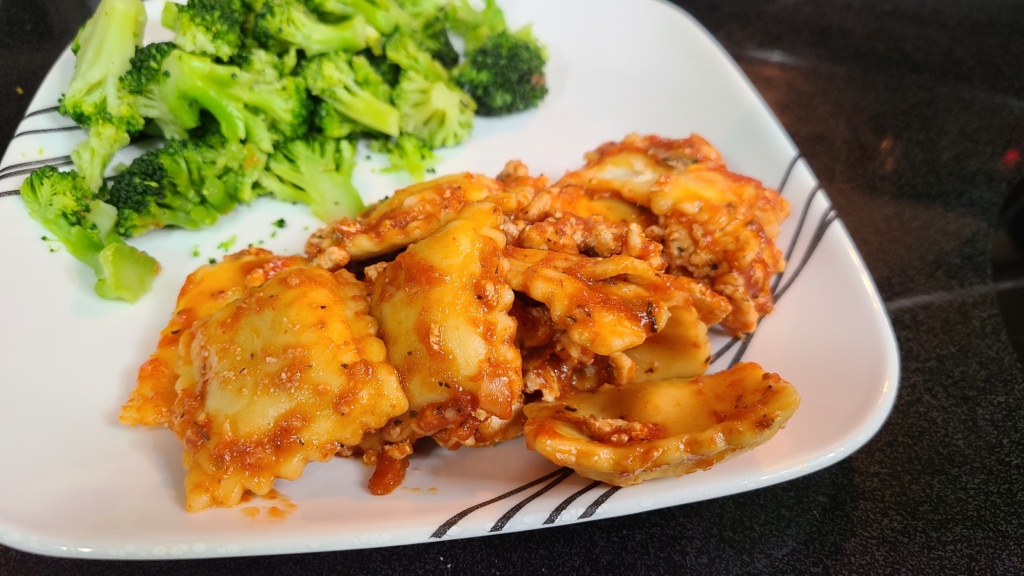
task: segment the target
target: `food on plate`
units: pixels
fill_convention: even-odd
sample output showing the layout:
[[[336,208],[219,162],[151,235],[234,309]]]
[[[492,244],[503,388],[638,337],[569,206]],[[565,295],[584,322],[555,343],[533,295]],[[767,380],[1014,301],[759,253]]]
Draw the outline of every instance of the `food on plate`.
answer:
[[[403,416],[408,432],[400,441],[430,436],[447,447],[488,445],[507,438],[505,433],[523,402],[520,350],[515,345],[516,321],[508,314],[515,296],[505,277],[507,265],[502,256],[506,239],[500,228],[504,215],[495,204],[479,201],[451,214],[437,231],[400,253],[393,261],[371,268],[371,312],[380,323],[381,336],[388,347],[388,358],[397,371],[409,403],[409,413]]]
[[[75,250],[66,225],[45,217],[36,219],[69,246],[69,253],[95,269],[98,296],[134,302],[146,293],[159,269],[153,260],[121,241],[164,227],[195,229],[214,224],[222,215],[263,195],[310,206],[312,214],[326,222],[359,213],[364,206],[352,180],[359,144],[386,157],[391,171],[404,171],[419,182],[433,169],[436,150],[465,142],[472,134],[476,113],[507,115],[538,107],[547,93],[545,80],[546,50],[528,27],[511,30],[499,5],[489,0],[480,8],[464,0],[405,0],[401,2],[353,0],[307,1],[194,0],[164,3],[160,22],[173,41],[156,42],[144,36],[148,15],[143,0],[103,0],[73,41],[74,69],[58,110],[88,132],[72,152],[75,203],[105,202],[115,209],[103,228],[105,246],[118,236],[117,257],[98,265],[88,251]],[[139,139],[155,136],[164,140],[123,165],[112,161],[117,153]],[[24,186],[65,185],[63,173],[45,168]],[[137,261],[152,260],[143,276]],[[122,276],[133,276],[131,285],[117,284]]]
[[[180,374],[179,364],[182,359],[181,339],[193,325],[208,318],[228,304],[240,298],[249,290],[265,283],[280,272],[308,264],[301,256],[280,256],[259,248],[251,248],[226,256],[221,262],[202,266],[190,274],[180,290],[172,316],[161,332],[156,350],[139,370],[136,385],[120,414],[121,422],[129,425],[172,426],[173,403],[177,395],[175,385]]]
[[[187,510],[234,505],[246,490],[265,495],[276,478],[296,479],[309,462],[354,455],[375,468],[366,483],[373,494],[388,494],[400,485],[420,442],[428,438],[449,449],[481,448],[525,435],[526,447],[589,478],[620,485],[702,469],[768,441],[793,416],[800,399],[793,385],[749,362],[707,375],[712,358],[709,330],[716,326],[730,334],[748,334],[771,309],[770,277],[785,266],[774,240],[790,208],[777,192],[728,170],[715,148],[698,136],[680,139],[633,135],[588,153],[586,165],[553,182],[513,160],[494,178],[469,172],[443,176],[402,189],[357,215],[336,220],[309,236],[304,256],[280,256],[254,248],[194,271],[182,289],[175,312],[151,358],[140,367],[137,387],[121,411],[124,424],[164,425],[175,431],[185,446]]]
[[[526,445],[559,465],[570,467],[582,476],[619,486],[627,486],[667,475],[677,476],[709,468],[718,462],[767,442],[788,420],[799,406],[799,396],[790,383],[752,363],[741,363],[723,372],[695,377],[635,382],[619,385],[605,384],[593,390],[576,392],[553,402],[533,402],[524,408],[527,417],[524,429]]]
[[[651,136],[632,135],[619,142],[609,143],[588,154],[586,164],[582,169],[568,173],[555,184],[555,188],[579,188],[613,194],[648,209],[658,221],[647,229],[650,236],[662,242],[669,272],[708,281],[713,290],[730,299],[733,309],[723,321],[724,327],[737,334],[753,332],[760,318],[772,310],[773,304],[770,280],[786,266],[782,254],[774,243],[780,224],[789,214],[789,205],[778,193],[755,180],[729,171],[714,148],[700,137],[672,140]]]

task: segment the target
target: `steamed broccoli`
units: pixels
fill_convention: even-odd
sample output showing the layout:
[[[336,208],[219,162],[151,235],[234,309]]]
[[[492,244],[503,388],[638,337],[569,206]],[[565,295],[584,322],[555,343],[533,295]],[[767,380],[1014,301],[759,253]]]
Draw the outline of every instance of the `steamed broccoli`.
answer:
[[[313,124],[317,133],[330,138],[343,138],[354,137],[364,131],[365,127],[340,112],[330,103],[324,101],[320,101],[315,104],[313,115]]]
[[[141,0],[102,0],[95,13],[79,30],[72,44],[72,51],[75,55],[75,68],[67,89],[60,99],[60,112],[74,120],[78,125],[89,129],[88,138],[75,148],[71,155],[77,170],[91,190],[96,191],[101,187],[106,166],[115,153],[129,143],[131,136],[142,129],[144,121],[125,97],[117,78],[130,68],[130,61],[141,41],[146,21],[146,12]]]
[[[544,69],[546,62],[545,50],[536,40],[527,27],[513,34],[505,31],[490,36],[474,50],[468,52],[466,60],[454,72],[453,80],[472,96],[477,104],[477,113],[486,116],[502,116],[536,107],[547,94]]]
[[[162,25],[175,33],[174,43],[187,52],[229,60],[239,49],[244,41],[243,25],[245,18],[245,8],[241,0],[189,0],[186,4],[166,3],[161,16]]]
[[[470,96],[450,82],[448,70],[419,46],[409,36],[397,35],[391,38],[384,49],[388,60],[398,65],[401,70],[399,81],[392,94],[392,101],[401,114],[401,131],[423,139],[432,148],[452,146],[467,139],[472,129],[476,105]]]
[[[445,12],[448,24],[452,31],[464,39],[466,53],[471,52],[481,45],[488,38],[506,30],[506,22],[503,12],[494,0],[485,0],[484,8],[477,10],[466,0],[452,0],[448,5]]]
[[[397,28],[401,29],[408,26],[409,18],[398,4],[393,0],[307,0],[308,6],[319,12],[334,17],[348,17],[359,15],[365,18],[367,22],[383,35],[391,34]]]
[[[188,140],[170,140],[164,146],[145,153],[131,162],[127,168],[115,177],[105,200],[118,209],[117,230],[122,236],[130,237],[168,226],[196,229],[210,225],[240,204],[249,202],[255,197],[254,184],[265,164],[266,156],[252,145],[225,140],[217,131]]]
[[[259,12],[255,15],[252,32],[253,39],[264,47],[282,50],[295,47],[308,55],[314,55],[342,51],[352,53],[378,45],[382,36],[362,15],[358,14],[338,22],[330,22],[320,19],[300,0],[276,0],[271,2],[265,2]]]
[[[449,70],[459,63],[460,57],[452,42],[448,32],[448,23],[443,13],[438,13],[422,22],[417,23],[415,28],[411,33],[415,38],[418,44],[436,60]]]
[[[397,136],[400,130],[400,115],[398,110],[387,101],[386,85],[365,59],[357,64],[363,84],[354,69],[348,62],[348,57],[340,52],[316,56],[309,59],[303,64],[301,74],[309,91],[331,106],[339,113],[369,128],[388,135]]]
[[[403,71],[412,71],[422,78],[429,81],[447,81],[451,75],[445,66],[435,59],[423,48],[418,44],[413,36],[401,34],[390,37],[385,46],[385,55],[387,60],[398,66]]]
[[[22,184],[21,195],[31,216],[57,238],[75,258],[91,267],[97,279],[94,288],[96,293],[105,299],[118,299],[134,302],[147,292],[159,269],[159,264],[147,254],[125,243],[115,230],[117,212],[114,207],[100,200],[80,175],[73,171],[61,172],[49,165],[33,172]]]
[[[401,134],[395,139],[377,139],[370,142],[371,150],[387,154],[390,164],[384,172],[395,172],[402,171],[408,173],[414,181],[423,181],[427,173],[433,171],[436,158],[432,148],[422,139],[410,134]]]
[[[260,76],[264,81],[275,82],[294,74],[298,64],[298,54],[296,49],[290,49],[280,53],[273,52],[256,46],[248,46],[236,53],[231,63],[236,65],[244,71]]]
[[[122,79],[127,91],[135,95],[136,106],[160,125],[167,137],[178,137],[199,125],[203,109],[215,118],[223,135],[230,141],[250,141],[268,153],[273,151],[275,142],[300,136],[307,131],[312,104],[301,78],[288,76],[275,80],[276,76],[245,71],[236,66],[214,62],[211,58],[191,54],[164,43],[149,45],[140,49],[131,69]]]
[[[393,100],[401,115],[401,131],[421,138],[432,148],[453,146],[467,139],[471,133],[474,122],[475,104],[471,97],[457,87],[448,82],[440,80],[427,80],[414,71],[404,71],[400,80],[393,93]]]
[[[259,185],[277,199],[309,205],[314,215],[326,222],[347,216],[351,217],[363,210],[364,205],[351,180],[355,162],[355,146],[350,141],[325,138],[307,138],[284,143],[268,160],[266,169],[259,179]]]

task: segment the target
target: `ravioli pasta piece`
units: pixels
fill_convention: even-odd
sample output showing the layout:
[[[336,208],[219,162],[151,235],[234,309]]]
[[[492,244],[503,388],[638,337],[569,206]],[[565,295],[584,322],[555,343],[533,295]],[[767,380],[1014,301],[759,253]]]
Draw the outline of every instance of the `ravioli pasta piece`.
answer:
[[[736,333],[752,333],[760,318],[772,311],[774,303],[770,282],[772,277],[785,268],[784,256],[774,242],[780,223],[789,213],[789,204],[773,190],[766,188],[755,180],[731,173],[721,168],[707,169],[694,167],[684,171],[665,176],[655,184],[650,194],[651,209],[659,215],[670,271],[681,272],[709,281],[712,289],[728,298],[734,308],[723,321],[724,326]]]
[[[515,344],[516,322],[509,314],[514,295],[504,278],[506,266],[502,254],[506,236],[499,230],[504,218],[500,209],[490,202],[472,203],[450,218],[434,234],[410,246],[374,276],[371,295],[371,311],[378,320],[389,357],[396,368],[409,401],[412,432],[416,436],[431,436],[448,447],[487,444],[503,440],[522,402],[521,357]]]
[[[710,468],[717,463],[765,443],[784,427],[799,405],[799,395],[791,384],[753,363],[742,363],[714,375],[631,383],[620,387],[605,385],[592,392],[579,392],[557,402],[533,402],[525,406],[526,422],[523,430],[527,446],[558,465],[570,467],[582,476],[620,486],[633,485],[652,478],[681,475]]]
[[[781,223],[789,215],[789,203],[774,190],[753,179],[729,172],[716,149],[701,137],[694,135],[684,139],[667,139],[633,134],[618,142],[606,143],[586,155],[586,166],[562,177],[554,186],[555,190],[581,189],[593,196],[617,195],[649,210],[658,221],[644,229],[651,238],[663,243],[670,273],[706,280],[714,291],[728,298],[733,307],[722,325],[735,334],[752,333],[760,319],[774,308],[770,279],[785,268],[784,258],[774,243]],[[541,203],[542,193],[534,203]]]
[[[670,307],[670,316],[664,328],[646,339],[638,346],[626,350],[622,353],[632,362],[629,380],[635,382],[699,376],[707,371],[711,360],[712,351],[706,325],[701,321],[699,314],[692,304],[687,303]]]
[[[547,184],[547,180],[529,177],[520,163],[511,163],[498,179],[470,173],[461,173],[418,183],[398,191],[388,198],[372,206],[356,219],[343,218],[314,233],[307,241],[306,252],[315,264],[333,270],[348,264],[388,254],[424,238],[437,230],[445,216],[457,212],[467,204],[487,200],[497,205],[505,212],[514,213],[529,201],[539,187]]]
[[[508,246],[504,252],[509,262],[508,280],[512,288],[547,306],[554,324],[565,330],[572,340],[598,354],[607,355],[640,345],[649,335],[656,333],[668,320],[670,306],[685,299],[686,295],[673,290],[668,280],[645,261],[620,255],[601,258]]]
[[[193,326],[183,337],[173,429],[184,444],[186,510],[197,511],[212,506],[235,506],[246,491],[266,495],[276,478],[297,479],[308,462],[330,460],[342,447],[359,445],[367,431],[376,429],[409,408],[394,369],[387,361],[383,342],[376,337],[377,324],[370,315],[364,285],[344,270],[333,274],[319,267],[301,267],[281,272]]]
[[[712,145],[696,134],[684,139],[668,139],[650,135],[630,134],[620,142],[608,142],[585,155],[586,163],[581,169],[567,173],[555,183],[555,188],[580,187],[597,196],[619,195],[624,199],[642,206],[651,206],[648,197],[651,189],[660,177],[696,165],[711,167],[723,165],[720,154]]]
[[[196,322],[208,317],[227,304],[239,298],[250,288],[262,284],[280,272],[309,264],[301,256],[280,256],[259,248],[251,248],[227,256],[220,262],[202,266],[189,275],[179,292],[174,313],[161,333],[156,350],[139,369],[136,386],[121,409],[120,420],[125,425],[170,426],[172,409],[176,394],[174,387],[178,378],[177,365],[180,358],[179,343],[181,336]]]

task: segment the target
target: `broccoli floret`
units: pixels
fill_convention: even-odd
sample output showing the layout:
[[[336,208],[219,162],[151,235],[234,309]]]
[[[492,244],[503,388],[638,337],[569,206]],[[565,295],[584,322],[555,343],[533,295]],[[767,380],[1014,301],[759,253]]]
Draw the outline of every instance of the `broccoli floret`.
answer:
[[[437,13],[418,25],[412,34],[416,37],[418,44],[436,60],[448,69],[454,68],[459,63],[460,57],[452,42],[448,32],[448,26],[447,21],[443,13]]]
[[[292,75],[297,68],[298,58],[297,50],[293,48],[284,52],[278,53],[254,46],[249,46],[239,51],[231,62],[236,65],[244,71],[260,76],[264,81],[275,82]]]
[[[117,224],[118,233],[126,237],[137,236],[148,231],[169,226],[196,229],[211,225],[241,203],[247,203],[255,197],[254,184],[265,164],[266,156],[251,145],[226,140],[216,131],[208,135],[186,140],[170,140],[162,147],[147,152],[137,158],[113,180],[106,198],[107,202],[117,208],[118,217]]]
[[[355,81],[362,87],[378,99],[384,102],[390,102],[393,84],[389,84],[364,54],[358,54],[349,59],[349,64],[353,70]]]
[[[299,137],[308,130],[312,105],[302,79],[292,76],[277,79],[275,74],[247,72],[236,66],[218,63],[207,57],[190,54],[177,49],[150,45],[139,51],[140,55],[151,54],[148,58],[136,57],[136,65],[122,78],[127,90],[136,96],[137,106],[162,127],[167,138],[175,138],[198,126],[201,120],[200,112],[204,110],[215,118],[223,135],[230,141],[250,141],[266,152],[271,152],[276,141]],[[160,64],[158,73],[152,72],[157,60]]]
[[[457,87],[444,80],[427,80],[414,71],[405,70],[402,74],[401,78],[393,93],[393,100],[401,115],[401,131],[421,138],[432,148],[452,146],[466,140],[469,136],[473,127],[475,104],[470,96]]]
[[[387,154],[390,164],[383,172],[406,172],[417,182],[424,180],[427,173],[433,171],[436,157],[431,147],[421,138],[408,134],[402,134],[394,139],[377,139],[371,141],[370,146],[374,151]]]
[[[400,115],[398,110],[384,99],[379,98],[374,92],[380,93],[385,83],[366,61],[358,65],[366,85],[361,84],[353,67],[349,65],[347,56],[342,53],[331,53],[317,56],[309,59],[303,64],[301,74],[310,92],[332,106],[339,113],[369,128],[388,135],[397,136],[400,130]]]
[[[103,298],[136,301],[149,290],[153,279],[159,271],[159,263],[149,255],[125,243],[116,231],[117,209],[100,200],[76,171],[61,172],[50,165],[33,172],[22,184],[21,195],[31,216],[58,239],[75,258],[91,267],[96,277],[95,292]]]
[[[401,70],[413,72],[425,80],[434,81],[440,80],[447,81],[450,75],[447,69],[416,42],[414,37],[402,34],[391,36],[385,46],[385,55],[388,60],[398,66]]]
[[[252,37],[262,46],[278,50],[285,50],[292,47],[302,50],[306,55],[315,55],[341,51],[354,53],[369,47],[377,46],[382,38],[379,32],[361,15],[356,15],[339,22],[328,22],[320,19],[299,0],[277,0],[263,3],[262,8],[255,16],[252,32]]]
[[[351,136],[355,137],[365,130],[365,127],[338,111],[332,104],[320,100],[315,106],[313,116],[313,124],[318,133],[329,138],[347,138]]]
[[[241,0],[189,0],[186,4],[166,3],[160,20],[163,26],[174,32],[174,43],[187,52],[215,57],[225,61],[231,58],[241,47],[245,36],[242,29],[245,18],[244,6]]]
[[[481,45],[487,38],[506,30],[506,22],[503,12],[494,0],[486,0],[483,8],[478,11],[466,0],[452,0],[445,11],[446,18],[450,29],[464,39],[466,52],[471,52]]]
[[[467,54],[466,61],[454,71],[453,80],[472,96],[477,105],[477,113],[486,116],[498,116],[510,114],[536,107],[547,94],[544,69],[546,62],[545,50],[535,39],[527,27],[514,34],[504,31],[487,38],[480,46]]]
[[[352,183],[351,178],[355,163],[355,146],[350,141],[325,138],[306,138],[285,143],[268,159],[266,171],[259,177],[259,185],[279,200],[309,205],[314,215],[326,222],[355,215],[365,208],[362,200]]]
[[[131,97],[132,104],[137,113],[157,126],[160,134],[167,138],[183,139],[187,137],[188,131],[199,123],[199,109],[194,101],[170,98],[160,91],[164,61],[176,48],[175,44],[168,42],[161,42],[139,47],[131,61],[131,67],[120,79],[121,86]]]
[[[383,35],[388,35],[394,32],[396,28],[405,28],[409,22],[409,18],[394,0],[307,0],[308,5],[320,13],[334,17],[349,17],[357,15],[364,17],[369,24]]]
[[[130,68],[130,61],[141,42],[146,20],[145,8],[140,0],[102,0],[95,13],[79,30],[71,46],[75,56],[75,68],[67,89],[60,99],[60,112],[74,120],[78,125],[89,129],[89,135],[71,154],[76,168],[91,190],[95,191],[101,188],[106,167],[115,152],[129,143],[131,136],[143,128],[144,122],[124,94],[118,81],[119,76]]]

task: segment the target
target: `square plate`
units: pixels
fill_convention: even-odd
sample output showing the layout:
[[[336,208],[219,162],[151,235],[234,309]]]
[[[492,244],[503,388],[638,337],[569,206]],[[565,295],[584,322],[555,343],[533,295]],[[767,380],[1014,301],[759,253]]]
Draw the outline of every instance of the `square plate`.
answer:
[[[155,346],[185,276],[203,262],[255,242],[282,253],[298,253],[317,222],[303,208],[262,199],[223,218],[215,227],[197,232],[159,230],[135,242],[165,266],[151,293],[135,305],[104,301],[93,294],[91,272],[54,243],[39,240],[46,232],[29,218],[15,192],[27,170],[40,163],[60,163],[83,135],[53,109],[74,67],[70,51],[60,57],[42,85],[0,164],[0,267],[8,278],[0,287],[0,460],[7,463],[0,485],[0,543],[43,554],[97,558],[215,557],[390,546],[530,529],[629,514],[743,492],[798,477],[837,462],[866,443],[887,418],[896,394],[900,360],[892,328],[869,274],[828,199],[784,130],[737,66],[699,24],[679,8],[654,0],[503,0],[509,24],[533,23],[535,34],[548,45],[550,94],[538,110],[502,119],[480,119],[469,143],[443,152],[438,174],[466,170],[495,175],[513,157],[554,179],[581,164],[582,153],[635,131],[679,138],[698,132],[719,148],[731,169],[778,187],[794,207],[778,241],[791,262],[777,284],[778,305],[753,336],[739,343],[714,335],[715,372],[742,356],[794,383],[803,403],[787,427],[766,445],[701,473],[652,481],[622,490],[584,480],[525,449],[522,439],[491,448],[450,452],[428,448],[414,456],[404,484],[390,496],[374,497],[365,488],[370,469],[351,459],[309,465],[300,481],[279,483],[276,497],[254,499],[236,508],[185,513],[180,444],[167,429],[129,429],[117,423],[118,411],[134,384],[135,371]],[[372,161],[357,169],[356,183],[370,202],[410,182],[377,172]],[[169,39],[158,23],[162,1],[151,1],[147,41]],[[278,231],[271,223],[284,216],[288,227]],[[140,150],[128,149],[119,158],[125,162]]]

